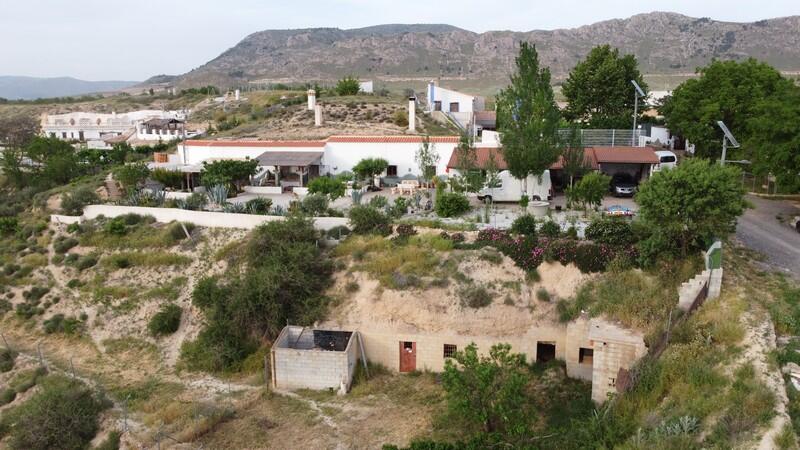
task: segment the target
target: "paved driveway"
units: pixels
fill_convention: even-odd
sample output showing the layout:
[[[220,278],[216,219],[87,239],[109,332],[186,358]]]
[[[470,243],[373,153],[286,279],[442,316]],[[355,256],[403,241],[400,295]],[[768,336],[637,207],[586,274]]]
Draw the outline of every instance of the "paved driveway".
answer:
[[[746,246],[764,254],[768,265],[784,273],[791,275],[800,281],[800,233],[798,233],[786,223],[781,223],[776,217],[780,215],[787,218],[796,215],[800,215],[800,209],[790,201],[767,200],[753,196],[746,197],[756,208],[748,209],[743,216],[739,219],[736,231],[736,237]]]

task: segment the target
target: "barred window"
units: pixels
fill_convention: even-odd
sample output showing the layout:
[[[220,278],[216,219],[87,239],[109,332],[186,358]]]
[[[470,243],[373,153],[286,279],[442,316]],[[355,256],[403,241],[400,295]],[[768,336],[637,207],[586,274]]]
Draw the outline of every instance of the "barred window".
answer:
[[[444,344],[443,349],[443,354],[444,358],[450,358],[454,357],[454,356],[457,351],[457,346],[452,344]]]

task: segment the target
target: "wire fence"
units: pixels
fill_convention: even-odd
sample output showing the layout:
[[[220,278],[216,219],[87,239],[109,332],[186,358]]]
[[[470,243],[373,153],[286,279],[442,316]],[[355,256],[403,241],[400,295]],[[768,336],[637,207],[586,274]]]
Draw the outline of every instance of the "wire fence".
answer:
[[[742,177],[742,184],[746,191],[753,193],[764,194],[778,194],[778,185],[775,178],[769,175],[758,175],[751,173],[743,172]]]

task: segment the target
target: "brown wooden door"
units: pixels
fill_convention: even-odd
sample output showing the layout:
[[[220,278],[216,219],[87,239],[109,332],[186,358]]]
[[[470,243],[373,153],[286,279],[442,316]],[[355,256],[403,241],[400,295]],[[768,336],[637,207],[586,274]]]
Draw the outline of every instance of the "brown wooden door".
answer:
[[[411,372],[416,370],[416,342],[401,341],[399,344],[400,355],[400,359],[399,372]]]

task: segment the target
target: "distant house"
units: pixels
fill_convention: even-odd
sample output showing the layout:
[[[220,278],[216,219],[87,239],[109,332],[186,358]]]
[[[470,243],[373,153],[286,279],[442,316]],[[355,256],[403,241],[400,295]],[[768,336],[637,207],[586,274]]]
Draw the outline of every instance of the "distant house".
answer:
[[[441,111],[447,113],[472,113],[485,110],[485,99],[480,96],[463,93],[437,86],[435,82],[432,81],[428,83],[426,99],[427,99],[429,111]]]
[[[374,84],[372,80],[367,80],[369,81],[363,81],[359,82],[359,91],[362,93],[368,94],[372,94],[374,91]]]

